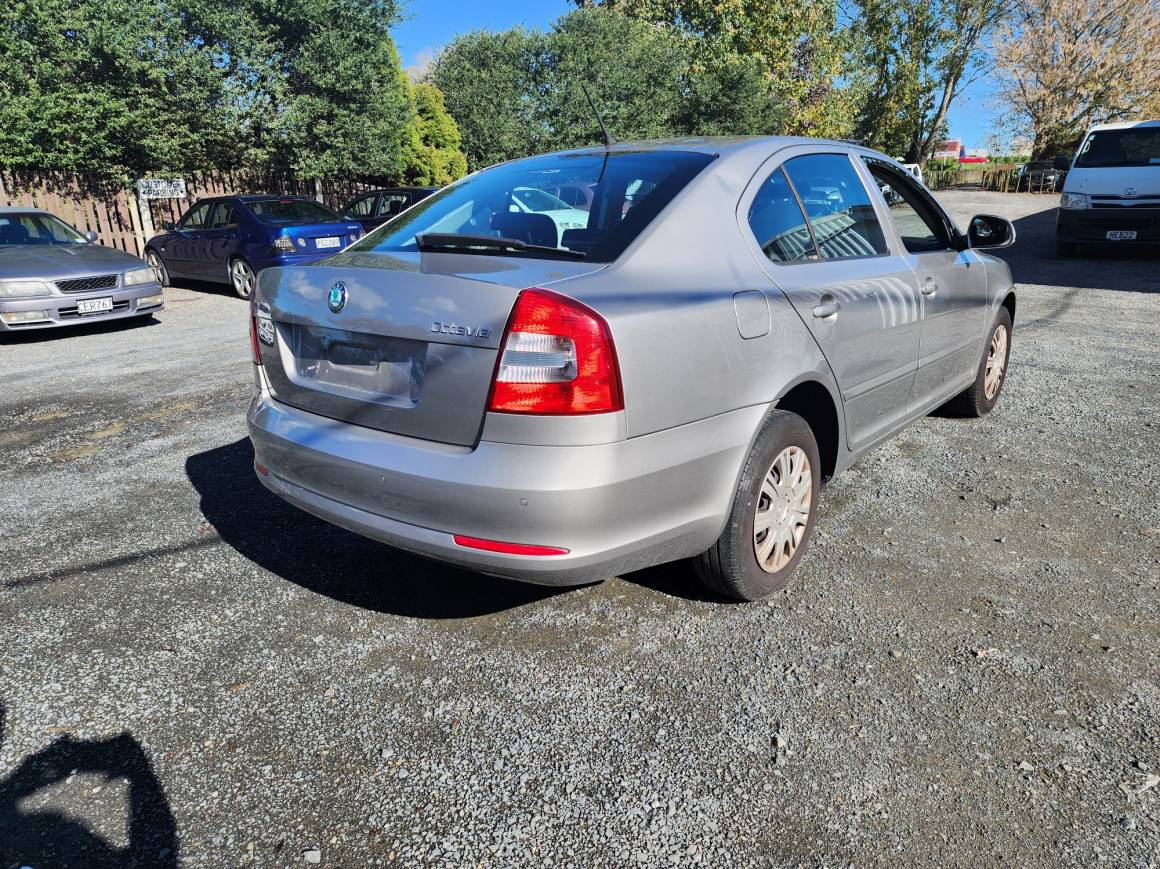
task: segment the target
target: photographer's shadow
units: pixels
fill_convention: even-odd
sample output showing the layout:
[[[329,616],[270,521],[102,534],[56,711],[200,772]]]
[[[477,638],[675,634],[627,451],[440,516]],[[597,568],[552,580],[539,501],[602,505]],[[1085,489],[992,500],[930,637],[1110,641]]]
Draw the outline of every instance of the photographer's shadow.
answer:
[[[11,772],[0,777],[0,868],[14,865],[38,867],[81,867],[99,869],[106,867],[148,866],[171,867],[178,866],[178,838],[175,820],[163,789],[144,750],[128,732],[105,740],[79,740],[66,735],[21,761]],[[127,824],[127,844],[120,848],[90,830],[83,822],[56,809],[31,809],[21,805],[44,791],[69,781],[74,775],[96,775],[107,781],[125,781],[128,787]],[[0,703],[0,745],[4,737],[5,709]]]
[[[201,497],[201,512],[223,541],[252,562],[286,580],[345,603],[377,611],[422,618],[464,618],[504,611],[560,593],[568,589],[530,585],[486,576],[413,555],[363,537],[315,517],[281,500],[263,487],[254,474],[252,445],[246,438],[188,457],[185,473]]]

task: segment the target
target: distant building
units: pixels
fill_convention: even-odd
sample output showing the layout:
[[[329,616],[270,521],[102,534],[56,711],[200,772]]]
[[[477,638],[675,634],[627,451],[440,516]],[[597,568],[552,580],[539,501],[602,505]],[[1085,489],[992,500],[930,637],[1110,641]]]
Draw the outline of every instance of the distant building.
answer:
[[[936,159],[956,159],[965,154],[965,150],[961,139],[949,139],[939,144],[932,156]]]
[[[973,148],[966,150],[963,156],[975,158],[989,158],[990,154],[989,150],[985,148]]]

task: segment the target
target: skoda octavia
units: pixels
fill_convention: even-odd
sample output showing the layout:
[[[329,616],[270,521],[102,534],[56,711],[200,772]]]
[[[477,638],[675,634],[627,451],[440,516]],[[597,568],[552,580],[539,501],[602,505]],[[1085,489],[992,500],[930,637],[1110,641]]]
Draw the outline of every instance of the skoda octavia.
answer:
[[[912,421],[945,404],[968,416],[986,415],[1000,398],[1011,345],[1015,300],[1009,268],[981,250],[1011,244],[1015,230],[1004,218],[977,216],[964,234],[918,181],[887,156],[845,143],[792,137],[648,142],[569,151],[511,162],[474,174],[422,201],[344,251],[314,266],[265,270],[251,304],[256,390],[248,415],[257,473],[267,488],[306,511],[374,539],[487,574],[558,585],[583,583],[676,559],[692,558],[707,585],[730,596],[753,600],[783,587],[806,551],[817,516],[821,484]],[[518,207],[527,190],[591,189],[582,225],[567,229],[549,215]]]

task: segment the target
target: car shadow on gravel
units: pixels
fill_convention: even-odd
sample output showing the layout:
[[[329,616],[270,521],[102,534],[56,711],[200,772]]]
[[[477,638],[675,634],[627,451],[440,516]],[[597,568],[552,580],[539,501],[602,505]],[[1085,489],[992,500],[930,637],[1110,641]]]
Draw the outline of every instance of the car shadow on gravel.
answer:
[[[1017,235],[1015,244],[1010,248],[998,251],[997,255],[1008,263],[1016,283],[1146,293],[1160,293],[1160,255],[1154,250],[1139,248],[1116,248],[1109,246],[1081,246],[1073,257],[1061,257],[1057,255],[1055,232],[1056,210],[1052,208],[1013,220]]]
[[[83,322],[45,329],[31,329],[27,331],[10,331],[0,332],[0,345],[10,345],[42,343],[84,335],[95,335],[125,332],[160,325],[160,321],[152,316],[147,315],[100,322]]]
[[[0,866],[81,866],[93,869],[131,866],[176,867],[179,862],[179,840],[176,823],[164,790],[145,752],[133,736],[126,732],[107,739],[83,740],[64,735],[39,751],[24,758],[8,774],[0,776]],[[128,786],[123,823],[126,845],[117,846],[91,830],[75,815],[53,806],[34,805],[47,796],[58,806],[61,799],[69,799],[68,783],[77,775],[98,777],[104,790],[111,783],[122,781]],[[4,738],[5,706],[0,702],[0,745]],[[82,799],[90,805],[91,795],[87,790]]]
[[[565,592],[569,589],[538,586],[490,577],[413,555],[363,537],[315,517],[279,499],[260,484],[253,469],[253,451],[248,438],[188,457],[185,473],[201,497],[201,513],[226,544],[257,565],[286,580],[346,604],[406,617],[448,619],[475,617],[504,611]]]

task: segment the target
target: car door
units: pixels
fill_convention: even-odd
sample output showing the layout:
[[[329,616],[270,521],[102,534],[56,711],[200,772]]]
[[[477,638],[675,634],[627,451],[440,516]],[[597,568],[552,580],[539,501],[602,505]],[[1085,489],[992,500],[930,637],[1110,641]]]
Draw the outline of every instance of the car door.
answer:
[[[239,220],[233,200],[224,199],[218,201],[209,218],[206,228],[203,232],[202,271],[201,276],[220,282],[229,280],[229,261],[237,250],[240,231]]]
[[[867,446],[902,423],[918,360],[920,328],[918,290],[913,271],[900,251],[890,246],[863,180],[848,152],[797,148],[775,157],[763,169],[741,205],[762,263],[773,284],[784,293],[815,338],[836,377],[844,404],[848,445],[852,450]]]
[[[166,244],[162,254],[167,270],[172,274],[178,274],[188,277],[200,277],[200,258],[198,254],[198,246],[202,242],[201,233],[205,230],[214,200],[204,200],[197,203],[184,214],[178,223],[171,238]]]
[[[918,368],[908,404],[912,413],[922,412],[962,386],[975,372],[987,315],[987,283],[984,264],[971,250],[958,250],[957,229],[932,196],[908,175],[886,161],[864,155],[865,165],[878,187],[880,202],[889,214],[889,221],[919,284],[921,295],[921,327]]]

